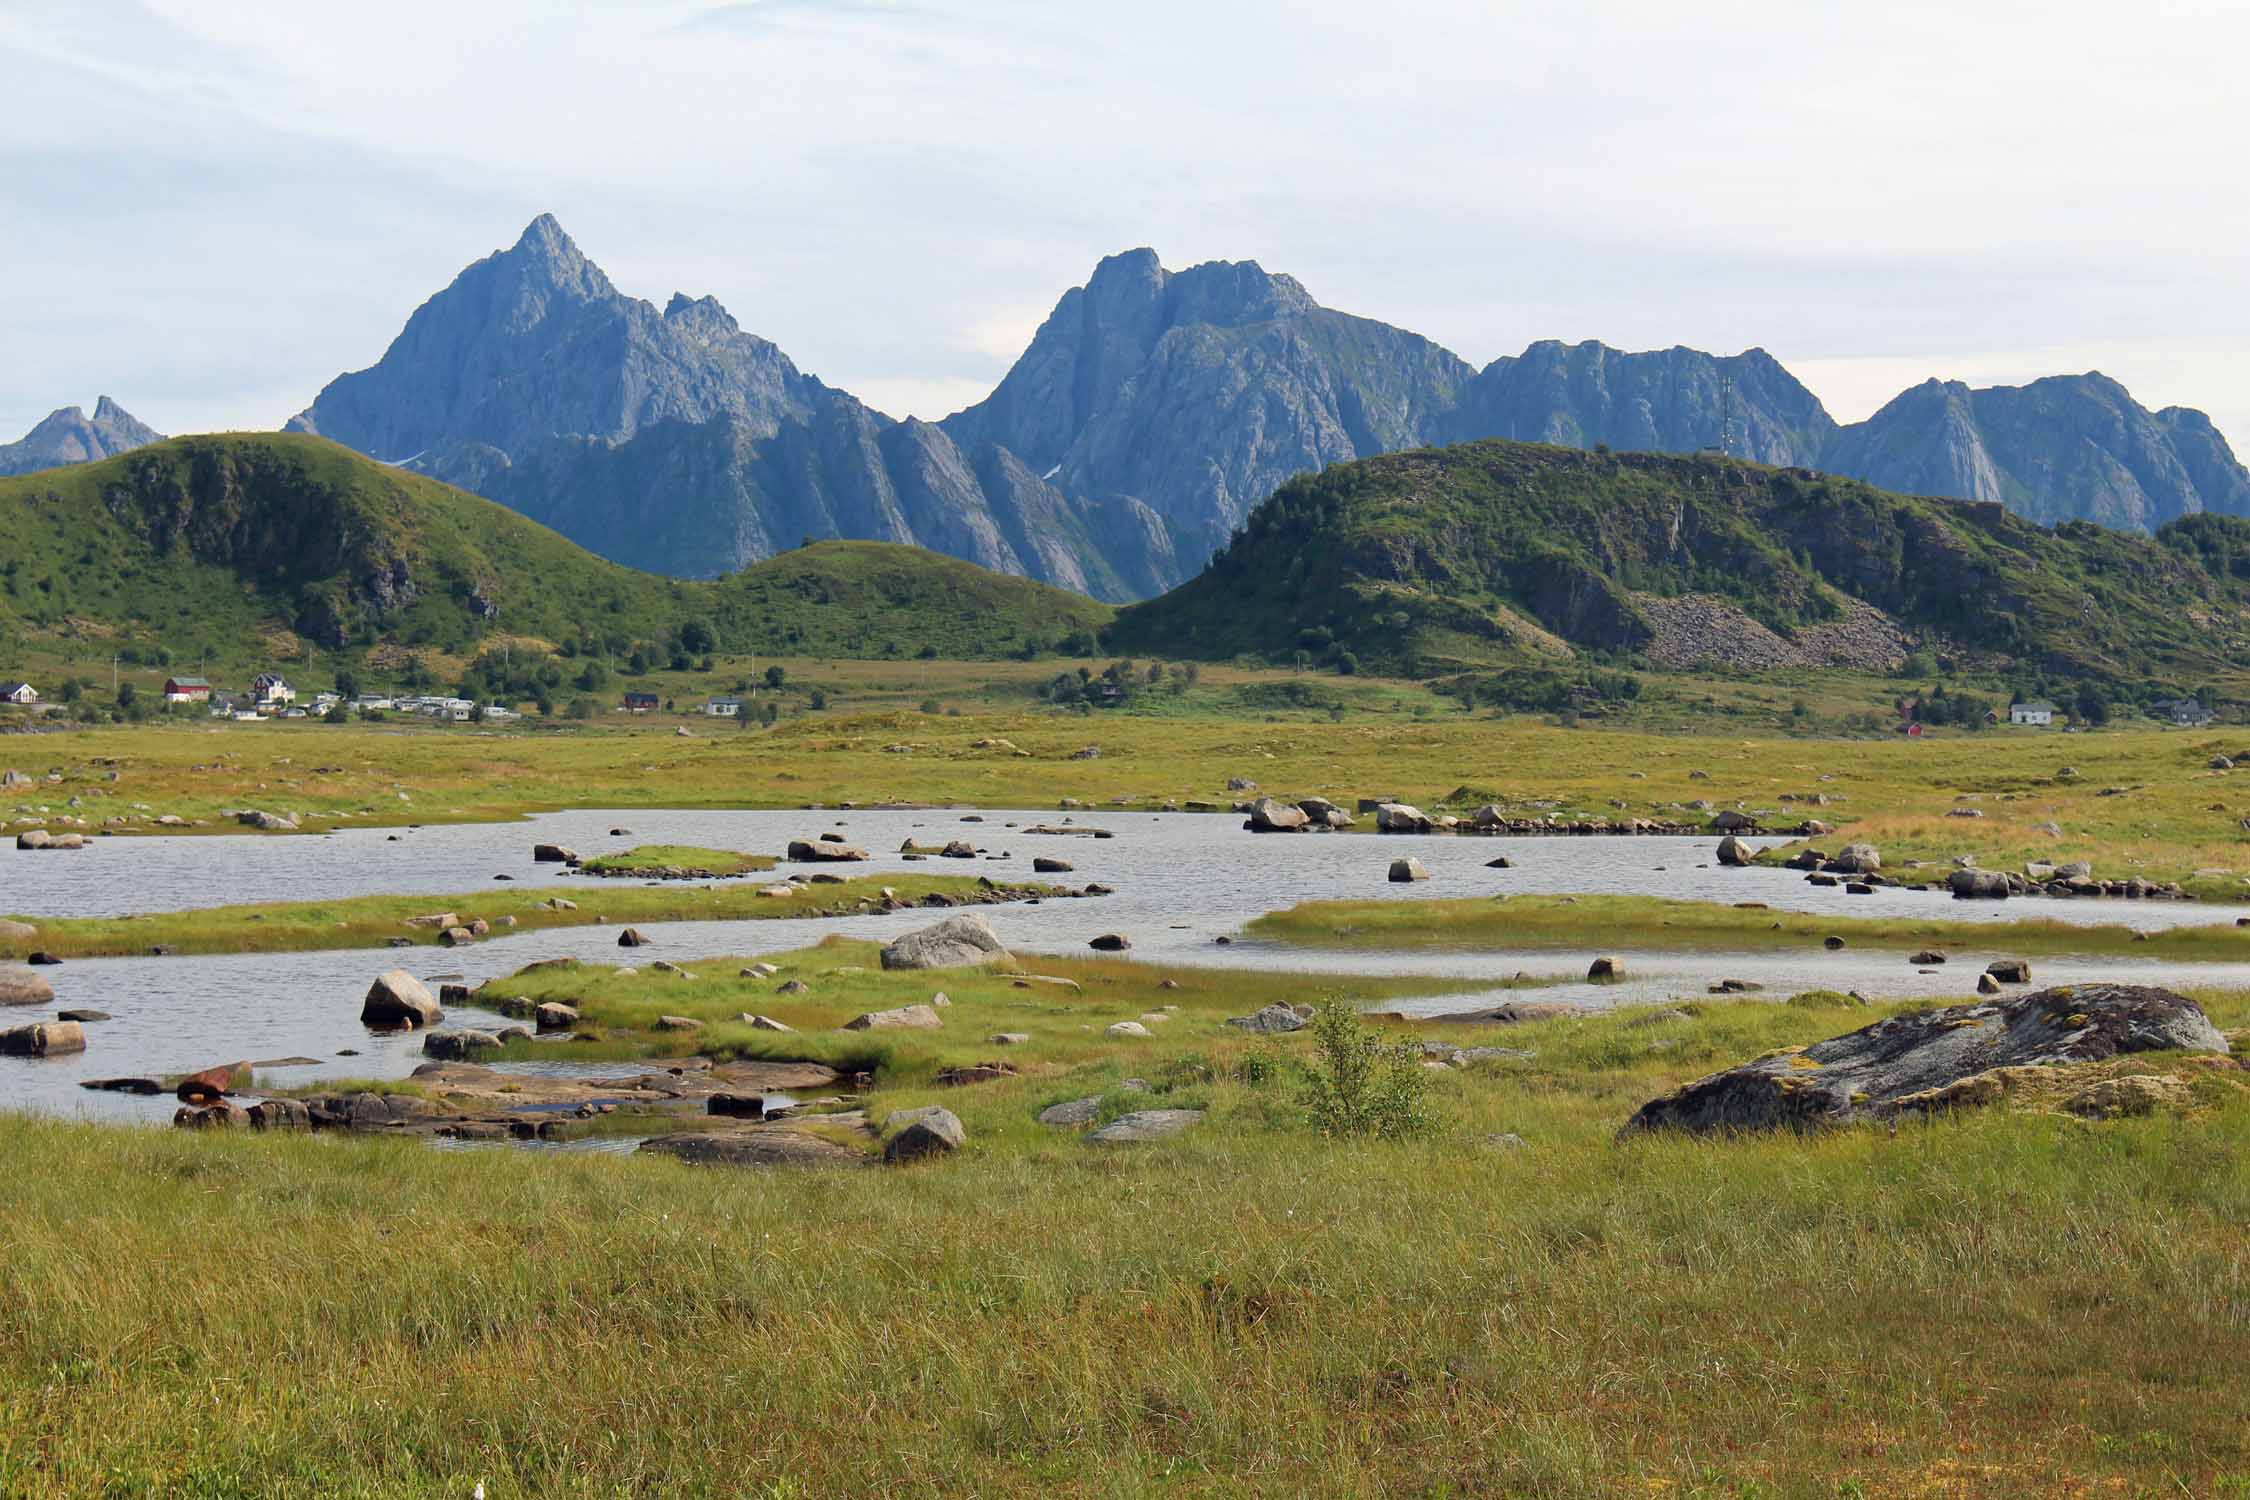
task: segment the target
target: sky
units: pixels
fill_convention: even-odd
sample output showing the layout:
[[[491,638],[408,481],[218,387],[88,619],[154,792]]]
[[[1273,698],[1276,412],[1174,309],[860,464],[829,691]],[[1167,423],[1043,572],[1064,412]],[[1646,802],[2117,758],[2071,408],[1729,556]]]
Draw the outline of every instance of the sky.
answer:
[[[2150,406],[2195,405],[2250,441],[2250,204],[2240,187],[2250,116],[2238,69],[2250,46],[2250,8],[2217,2],[1650,0],[1070,4],[1068,0],[383,0],[0,0],[0,308],[0,441],[104,393],[167,433],[279,426],[336,374],[373,364],[415,306],[549,211],[623,290],[654,300],[709,293],[812,373],[896,415],[942,416],[987,394],[1058,297],[1110,252],[1152,245],[1169,266],[1242,258],[1297,276],[1322,303],[1422,332],[1479,365],[1540,338],[1773,352],[1846,421],[1929,376],[1989,385],[2100,368]]]

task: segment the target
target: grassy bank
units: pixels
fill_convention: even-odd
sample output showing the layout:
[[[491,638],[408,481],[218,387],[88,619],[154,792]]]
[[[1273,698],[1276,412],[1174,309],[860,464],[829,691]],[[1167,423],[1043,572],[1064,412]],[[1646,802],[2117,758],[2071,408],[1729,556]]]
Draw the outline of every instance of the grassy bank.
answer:
[[[2250,1402],[2237,1371],[2250,1290],[2239,1226],[2250,1213],[2250,1108],[2226,1085],[2194,1115],[2092,1125],[1998,1113],[1810,1139],[1612,1141],[1639,1100],[1718,1061],[1846,1030],[1870,1011],[1729,1003],[1649,1026],[1627,1015],[1529,1025],[1505,1037],[1538,1057],[1431,1075],[1439,1133],[1405,1144],[1335,1144],[1305,1130],[1284,1081],[1205,1083],[1206,1124],[1163,1145],[1115,1154],[1022,1120],[1045,1094],[1098,1083],[1112,1061],[1080,1060],[1066,1076],[943,1091],[971,1128],[967,1152],[908,1170],[794,1173],[692,1169],[660,1160],[434,1152],[389,1141],[195,1135],[0,1119],[0,1492],[43,1495],[351,1496],[580,1495],[1930,1495],[2237,1494],[2250,1487]],[[1163,1041],[1217,1066],[1269,1043]],[[2250,1016],[2240,998],[2211,997],[2223,1026]]]
[[[1849,947],[1901,951],[1964,949],[2030,954],[2117,955],[2211,961],[2250,960],[2250,932],[2225,922],[2141,933],[2122,925],[2083,925],[2036,917],[2006,921],[1958,921],[1938,916],[1951,902],[1928,895],[1929,918],[1862,918],[1817,916],[1772,909],[1645,897],[1530,895],[1461,900],[1312,902],[1258,918],[1245,929],[1253,937],[1317,947],[1482,951],[1639,949],[1760,952],[1820,947],[1828,937],[1841,937]]]
[[[653,886],[581,883],[563,887],[494,887],[448,896],[374,896],[322,902],[266,903],[108,918],[55,919],[27,916],[18,919],[36,928],[33,937],[16,941],[0,935],[0,958],[20,958],[39,950],[65,959],[143,955],[160,946],[176,954],[273,953],[378,947],[398,938],[419,946],[439,943],[442,928],[422,919],[450,913],[465,923],[481,918],[493,927],[487,941],[529,931],[608,924],[816,917],[858,913],[886,887],[908,904],[935,893],[970,901],[989,895],[975,877],[889,875],[799,887],[787,896],[763,896],[758,888],[736,884],[703,887],[675,883]],[[1040,884],[1005,888],[1027,894],[1050,893],[1055,887]],[[575,909],[552,909],[551,899],[575,903]]]
[[[666,875],[675,872],[687,872],[698,878],[726,878],[773,869],[777,862],[773,857],[726,850],[680,845],[643,845],[628,851],[602,855],[585,861],[581,868],[588,874],[598,876]]]

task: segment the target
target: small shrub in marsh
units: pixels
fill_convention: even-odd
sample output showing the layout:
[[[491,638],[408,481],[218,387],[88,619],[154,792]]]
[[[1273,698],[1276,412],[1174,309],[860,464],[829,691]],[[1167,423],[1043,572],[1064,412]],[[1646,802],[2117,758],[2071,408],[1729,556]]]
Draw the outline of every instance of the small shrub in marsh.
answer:
[[[1417,1048],[1383,1042],[1348,1003],[1329,999],[1319,1005],[1313,1027],[1316,1059],[1303,1068],[1302,1102],[1313,1126],[1326,1136],[1398,1139],[1426,1133],[1434,1123],[1427,1104],[1427,1077]]]

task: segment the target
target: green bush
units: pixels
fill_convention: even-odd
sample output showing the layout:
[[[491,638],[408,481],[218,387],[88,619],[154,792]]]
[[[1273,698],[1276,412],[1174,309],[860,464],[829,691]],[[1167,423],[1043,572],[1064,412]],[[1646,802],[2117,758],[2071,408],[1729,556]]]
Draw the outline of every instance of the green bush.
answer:
[[[1313,1026],[1316,1060],[1303,1066],[1302,1103],[1313,1126],[1326,1136],[1399,1139],[1428,1133],[1434,1122],[1427,1102],[1427,1080],[1419,1048],[1385,1043],[1348,1003],[1331,999],[1319,1004]]]

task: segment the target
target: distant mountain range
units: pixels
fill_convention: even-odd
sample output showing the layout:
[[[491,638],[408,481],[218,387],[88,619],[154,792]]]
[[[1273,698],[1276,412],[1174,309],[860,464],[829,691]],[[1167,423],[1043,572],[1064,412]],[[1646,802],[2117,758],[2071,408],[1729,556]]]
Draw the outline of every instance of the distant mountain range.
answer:
[[[22,440],[0,446],[0,476],[20,475],[66,465],[98,460],[164,439],[163,435],[133,417],[105,395],[98,399],[93,417],[89,420],[80,406],[60,408],[34,426]]]
[[[685,577],[713,577],[815,537],[903,541],[1112,601],[1147,598],[1192,578],[1267,495],[1293,476],[1377,454],[1496,437],[1584,448],[1687,453],[1710,448],[1775,466],[1827,470],[1905,492],[1994,502],[2045,525],[2075,519],[2144,532],[2191,513],[2250,515],[2250,477],[2205,415],[2178,407],[2152,413],[2099,373],[1982,390],[1933,381],[1902,394],[1865,422],[1841,427],[1802,383],[1762,349],[1723,358],[1684,348],[1628,354],[1597,343],[1544,342],[1478,370],[1422,336],[1320,306],[1299,282],[1243,261],[1166,271],[1149,249],[1109,257],[1060,301],[990,397],[937,423],[892,418],[802,372],[775,344],[744,331],[716,301],[675,295],[664,309],[621,293],[547,215],[510,247],[475,263],[416,311],[376,365],[333,380],[291,425],[500,501],[617,562]]]

